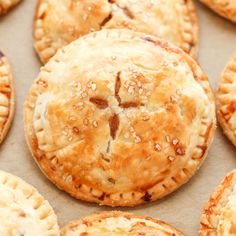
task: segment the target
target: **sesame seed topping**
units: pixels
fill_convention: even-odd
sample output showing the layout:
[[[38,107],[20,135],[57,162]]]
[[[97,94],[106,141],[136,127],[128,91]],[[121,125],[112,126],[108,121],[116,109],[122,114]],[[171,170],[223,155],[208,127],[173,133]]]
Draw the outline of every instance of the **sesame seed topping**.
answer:
[[[98,126],[98,122],[97,121],[93,121],[93,125],[96,129]]]
[[[91,88],[94,92],[95,91],[97,87],[95,83],[93,83],[91,84]]]
[[[74,116],[70,116],[69,119],[71,121],[76,121],[76,117]]]
[[[143,117],[143,121],[147,121],[151,118],[147,115]]]
[[[154,148],[155,150],[160,152],[162,149],[161,145],[157,143],[154,145]]]
[[[183,94],[181,92],[178,88],[176,91],[176,94],[180,96],[181,95]]]
[[[69,137],[68,140],[69,141],[71,142],[73,139],[73,137]]]
[[[169,144],[170,140],[170,136],[168,134],[166,137],[166,140]]]
[[[171,163],[172,162],[175,160],[175,157],[171,156],[168,156],[167,160],[168,159]]]
[[[88,119],[84,119],[83,123],[85,123],[83,124],[87,126],[89,124],[89,120]]]
[[[116,60],[118,58],[116,56],[112,56],[111,58],[112,60]]]
[[[177,102],[178,101],[176,97],[172,95],[170,98],[172,102]]]
[[[180,141],[176,138],[172,140],[172,142],[174,146],[178,144],[179,142]]]
[[[92,11],[92,7],[90,6],[88,6],[88,11]]]
[[[141,142],[141,138],[138,136],[136,136],[135,141],[135,143],[140,143]]]

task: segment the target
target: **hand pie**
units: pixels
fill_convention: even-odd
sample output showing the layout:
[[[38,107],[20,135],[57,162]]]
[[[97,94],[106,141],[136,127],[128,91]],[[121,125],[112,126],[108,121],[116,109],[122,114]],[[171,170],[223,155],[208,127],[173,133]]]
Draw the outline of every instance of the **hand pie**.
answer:
[[[207,78],[194,60],[180,49],[152,36],[127,30],[103,30],[85,36],[59,51],[42,70],[32,88],[25,103],[25,116],[24,121],[27,140],[33,155],[48,178],[59,187],[77,198],[102,204],[116,206],[131,206],[156,200],[168,194],[189,180],[201,164],[205,157],[215,129],[215,109],[213,97]]]
[[[218,14],[227,19],[231,20],[232,22],[236,23],[236,4],[235,0],[199,0],[205,4],[214,11]]]
[[[199,236],[232,236],[236,235],[236,176],[236,169],[235,171],[230,172],[216,189],[210,198],[204,210],[201,220],[201,228],[199,232]]]
[[[129,213],[119,212],[105,212],[98,214],[93,215],[77,221],[73,222],[65,227],[61,231],[61,236],[80,236],[84,235],[89,236],[95,236],[99,235],[106,236],[120,236],[124,235],[129,236],[139,236],[143,235],[152,236],[171,236],[169,235],[178,236],[184,236],[184,234],[177,230],[173,227],[163,222],[149,217],[137,216]]]
[[[224,70],[219,83],[219,87],[217,93],[217,111],[218,119],[222,127],[224,132],[234,145],[236,146],[236,54],[235,54]]]
[[[0,0],[0,15],[4,14],[12,7],[17,4],[20,0]]]
[[[36,189],[19,178],[10,174],[0,171],[0,236],[19,236],[23,235],[42,236],[59,236],[59,228],[57,222],[57,218],[48,202],[44,200],[42,196],[38,193]]]
[[[155,35],[163,38],[175,44],[183,49],[188,53],[195,57],[197,53],[198,33],[198,24],[194,5],[192,0],[140,0],[136,1],[130,0],[65,0],[38,0],[35,14],[34,27],[34,42],[35,48],[42,62],[45,63],[55,54],[58,49],[73,41],[81,36],[91,32],[106,28],[124,28]]]
[[[13,78],[10,65],[9,62],[2,52],[0,50],[0,143],[2,142],[6,135],[9,129],[14,115],[15,107],[15,94],[13,82]]]

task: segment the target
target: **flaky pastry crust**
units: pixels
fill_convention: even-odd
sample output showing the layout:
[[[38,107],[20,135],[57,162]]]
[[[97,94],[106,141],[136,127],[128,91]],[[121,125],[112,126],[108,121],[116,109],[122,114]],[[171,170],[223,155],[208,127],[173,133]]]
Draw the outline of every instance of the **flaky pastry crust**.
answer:
[[[211,196],[204,210],[203,214],[201,218],[201,227],[199,232],[199,236],[231,236],[236,235],[236,170],[234,170],[227,175],[214,192]]]
[[[197,53],[198,35],[198,23],[194,5],[192,0],[141,0],[137,1],[127,0],[90,0],[86,1],[82,0],[38,0],[35,13],[34,28],[34,46],[42,62],[45,63],[54,55],[59,48],[90,32],[106,28],[124,28],[155,35],[170,41],[180,47],[188,53],[195,57]]]
[[[134,214],[116,211],[110,212],[105,212],[98,214],[93,215],[74,222],[64,227],[61,231],[61,236],[80,236],[87,235],[85,236],[101,235],[106,236],[110,235],[117,236],[127,235],[128,236],[158,236],[156,235],[165,236],[184,236],[184,234],[179,231],[172,226],[169,225],[164,222],[148,217],[134,215]]]
[[[218,120],[222,127],[224,132],[234,145],[236,146],[236,54],[234,54],[232,58],[228,64],[225,68],[220,79],[219,83],[219,87],[217,93],[217,112]]]
[[[11,8],[15,5],[21,1],[19,0],[0,0],[0,15],[4,14]]]
[[[42,196],[38,192],[35,188],[25,182],[21,179],[6,172],[0,171],[0,235],[5,236],[31,235],[38,236],[59,236],[59,228],[57,222],[57,218],[48,202],[44,200]]]
[[[235,0],[199,0],[205,4],[214,11],[218,14],[227,19],[235,23],[236,23],[236,4]]]
[[[39,76],[33,85],[25,103],[24,122],[27,141],[32,152],[40,167],[52,182],[75,197],[84,200],[112,206],[131,206],[156,200],[168,194],[189,180],[198,168],[206,156],[215,128],[215,109],[213,95],[207,78],[195,61],[180,49],[152,36],[127,30],[102,30],[80,38],[58,52],[46,66],[42,68]]]
[[[13,118],[15,110],[15,92],[13,80],[13,77],[10,64],[4,54],[0,51],[0,143],[3,141],[11,125]]]

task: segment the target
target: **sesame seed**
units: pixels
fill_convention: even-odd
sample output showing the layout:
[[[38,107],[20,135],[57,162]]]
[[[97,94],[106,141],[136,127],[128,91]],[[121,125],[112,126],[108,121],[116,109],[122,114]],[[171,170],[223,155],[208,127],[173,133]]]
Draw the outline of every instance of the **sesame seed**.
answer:
[[[140,96],[143,92],[143,89],[141,87],[139,90],[139,91]]]
[[[69,137],[68,140],[69,141],[71,142],[73,139],[73,137]]]
[[[92,7],[90,6],[88,6],[88,11],[92,11]]]
[[[141,138],[138,136],[136,136],[135,141],[135,143],[140,143],[141,142]]]
[[[116,60],[118,58],[115,56],[110,57],[113,59],[111,60]]]
[[[76,121],[76,117],[72,116],[70,116],[69,119],[71,121]]]
[[[173,139],[172,143],[174,144],[172,145],[176,145],[180,142],[179,141],[176,137],[175,139]]]
[[[172,102],[177,102],[178,101],[176,97],[172,95],[170,98]]]
[[[63,135],[67,136],[68,134],[69,133],[63,130],[62,133]]]
[[[157,143],[156,145],[155,143],[154,149],[157,151],[161,151],[162,149],[161,145]]]
[[[176,158],[172,156],[168,156],[168,160],[171,162],[173,162],[175,159]]]
[[[176,91],[177,96],[178,95],[182,95],[181,91],[178,89]]]
[[[146,115],[146,116],[143,117],[143,121],[147,121],[151,118],[150,117]]]
[[[87,126],[89,124],[89,120],[88,119],[84,119],[83,123],[85,123],[83,124]]]
[[[93,121],[93,125],[96,129],[98,126],[98,122],[97,121]]]
[[[166,141],[169,142],[170,142],[170,136],[168,134],[166,137]]]
[[[95,83],[93,83],[91,84],[91,88],[94,92],[95,91],[97,87]]]

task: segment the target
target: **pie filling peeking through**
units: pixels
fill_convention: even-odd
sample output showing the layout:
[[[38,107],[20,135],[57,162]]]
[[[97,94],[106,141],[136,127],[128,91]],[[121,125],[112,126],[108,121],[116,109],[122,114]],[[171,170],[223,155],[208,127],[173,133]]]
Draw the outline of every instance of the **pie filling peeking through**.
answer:
[[[236,170],[229,172],[224,179],[211,196],[204,210],[201,221],[201,228],[199,232],[199,236],[205,236],[209,235],[214,236],[232,236],[236,235]]]
[[[59,228],[57,222],[57,218],[48,202],[43,199],[36,189],[19,178],[8,173],[1,171],[0,172],[0,236],[19,236],[23,235],[28,236],[28,235],[41,236],[59,236]]]
[[[34,42],[35,48],[42,62],[45,63],[55,54],[58,49],[86,34],[103,29],[123,28],[155,35],[176,44],[188,53],[195,57],[197,53],[198,35],[198,23],[194,4],[192,0],[141,0],[137,1],[129,0],[68,0],[38,0],[35,13],[34,28]]]
[[[207,78],[194,60],[180,49],[152,36],[125,30],[102,30],[83,37],[60,50],[41,71],[30,91],[25,104],[25,116],[24,121],[27,140],[30,148],[41,169],[52,182],[75,197],[84,200],[112,206],[131,206],[156,200],[168,194],[189,180],[198,168],[206,156],[215,128],[215,109],[213,96]]]
[[[61,230],[61,236],[80,236],[84,235],[88,236],[99,235],[107,236],[112,234],[114,236],[120,236],[124,235],[131,236],[138,236],[142,235],[155,236],[167,236],[171,235],[176,236],[184,236],[182,233],[171,226],[161,221],[153,219],[149,217],[137,216],[129,213],[121,212],[105,212],[93,215],[80,220],[74,222],[68,225]]]

